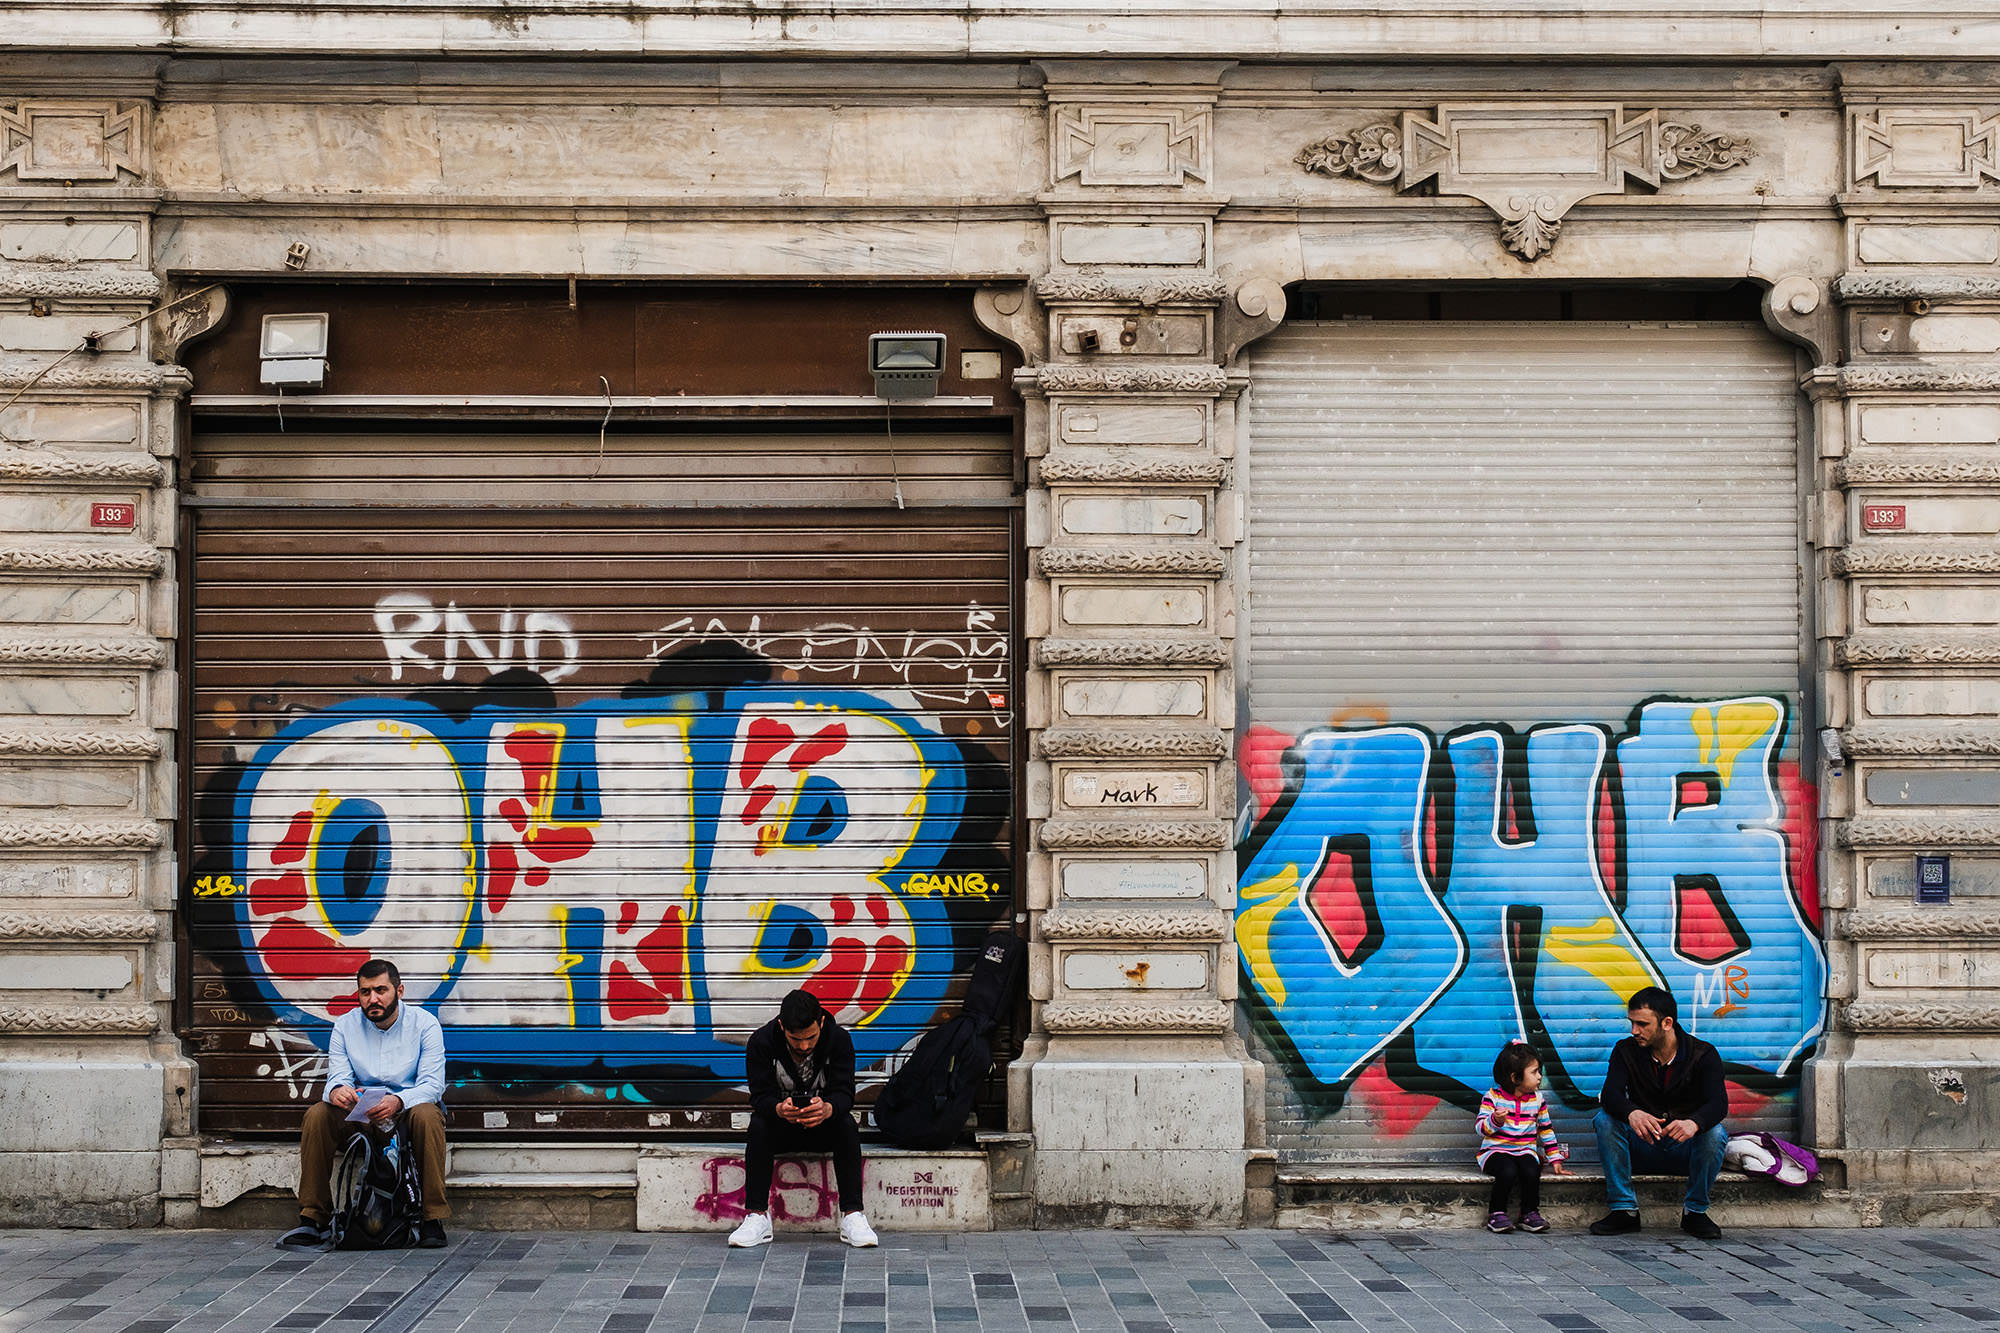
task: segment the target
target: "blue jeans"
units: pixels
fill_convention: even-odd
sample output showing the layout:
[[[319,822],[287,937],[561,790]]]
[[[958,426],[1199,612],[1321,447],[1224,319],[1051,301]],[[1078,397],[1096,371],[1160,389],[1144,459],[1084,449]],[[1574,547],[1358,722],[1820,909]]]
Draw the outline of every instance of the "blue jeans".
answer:
[[[1729,1135],[1720,1124],[1683,1143],[1664,1138],[1652,1144],[1638,1138],[1626,1122],[1616,1119],[1600,1108],[1592,1121],[1605,1174],[1608,1205],[1611,1210],[1637,1211],[1637,1203],[1632,1181],[1635,1170],[1648,1174],[1686,1175],[1688,1183],[1683,1210],[1692,1213],[1707,1213],[1712,1186],[1720,1170]]]

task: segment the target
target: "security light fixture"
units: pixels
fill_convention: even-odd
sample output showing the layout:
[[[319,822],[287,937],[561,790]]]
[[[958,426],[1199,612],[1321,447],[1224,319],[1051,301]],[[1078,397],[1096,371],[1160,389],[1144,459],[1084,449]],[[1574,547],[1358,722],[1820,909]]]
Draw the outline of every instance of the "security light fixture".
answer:
[[[262,321],[260,341],[261,384],[283,390],[288,388],[315,389],[322,387],[326,374],[329,339],[329,316],[324,313],[268,315]]]
[[[869,367],[875,381],[877,395],[886,400],[918,399],[936,397],[945,360],[946,340],[944,334],[933,332],[896,331],[871,334],[869,342]]]

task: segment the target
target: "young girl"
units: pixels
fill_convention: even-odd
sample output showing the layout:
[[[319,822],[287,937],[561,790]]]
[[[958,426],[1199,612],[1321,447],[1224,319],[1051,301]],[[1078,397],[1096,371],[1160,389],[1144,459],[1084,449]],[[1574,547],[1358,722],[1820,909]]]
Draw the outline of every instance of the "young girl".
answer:
[[[1567,1150],[1557,1141],[1541,1091],[1542,1066],[1532,1046],[1517,1039],[1505,1046],[1496,1058],[1493,1074],[1494,1086],[1484,1096],[1475,1124],[1482,1138],[1477,1160],[1481,1170],[1494,1178],[1486,1229],[1497,1234],[1515,1230],[1506,1208],[1508,1198],[1518,1184],[1521,1206],[1519,1229],[1536,1234],[1550,1229],[1539,1213],[1539,1188],[1542,1165],[1540,1151],[1545,1151],[1554,1174],[1566,1174]]]

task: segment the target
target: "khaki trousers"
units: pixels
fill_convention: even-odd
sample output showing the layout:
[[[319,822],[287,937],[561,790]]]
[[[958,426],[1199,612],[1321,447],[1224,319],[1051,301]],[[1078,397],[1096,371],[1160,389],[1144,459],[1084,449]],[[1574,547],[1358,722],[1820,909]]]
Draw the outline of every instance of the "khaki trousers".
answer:
[[[332,1213],[331,1173],[339,1153],[362,1126],[345,1120],[345,1112],[322,1100],[308,1109],[302,1131],[298,1195],[301,1215],[324,1227]],[[446,1146],[444,1115],[437,1104],[420,1104],[404,1114],[420,1172],[423,1197],[422,1216],[424,1220],[443,1220],[451,1215],[445,1192]]]

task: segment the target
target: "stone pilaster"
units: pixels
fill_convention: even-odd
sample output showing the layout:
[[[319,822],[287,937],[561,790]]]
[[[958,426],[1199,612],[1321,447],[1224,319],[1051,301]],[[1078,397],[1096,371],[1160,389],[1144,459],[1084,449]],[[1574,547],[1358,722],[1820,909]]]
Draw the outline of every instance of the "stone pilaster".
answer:
[[[1035,1130],[1038,1215],[1045,1221],[1230,1223],[1242,1218],[1250,1106],[1261,1103],[1258,1066],[1246,1060],[1232,1025],[1235,974],[1231,845],[1234,592],[1228,575],[1236,523],[1227,499],[1239,385],[1218,366],[1218,317],[1229,292],[1213,269],[1213,74],[1176,69],[1173,82],[1086,83],[1080,70],[1050,68],[1051,191],[1045,195],[1053,265],[1034,287],[1047,316],[1047,362],[1024,371],[1031,471],[1029,609],[1033,953],[1031,973],[1037,1036],[1016,1073],[1016,1102]]]
[[[187,383],[179,369],[155,363],[150,311],[161,302],[161,283],[150,268],[151,202],[145,189],[150,108],[144,88],[94,87],[83,95],[73,83],[0,101],[0,587],[0,938],[0,1224],[137,1224],[161,1217],[163,1139],[191,1132],[191,1078],[172,1037],[173,733],[176,726],[173,447],[175,403]]]
[[[1823,486],[1818,527],[1825,724],[1840,736],[1822,780],[1832,842],[1825,861],[1834,1028],[1806,1089],[1809,1132],[1847,1159],[1850,1182],[1860,1190],[1969,1189],[1990,1177],[2000,1136],[2000,1012],[1989,1002],[2000,973],[1991,912],[2000,883],[2000,558],[2000,99],[1989,76],[1956,87],[1888,68],[1855,67],[1842,72],[1848,133],[1847,268],[1832,290],[1845,312],[1846,363],[1816,375],[1823,400]],[[1952,900],[1947,906],[1915,902],[1917,856],[1949,855]]]

